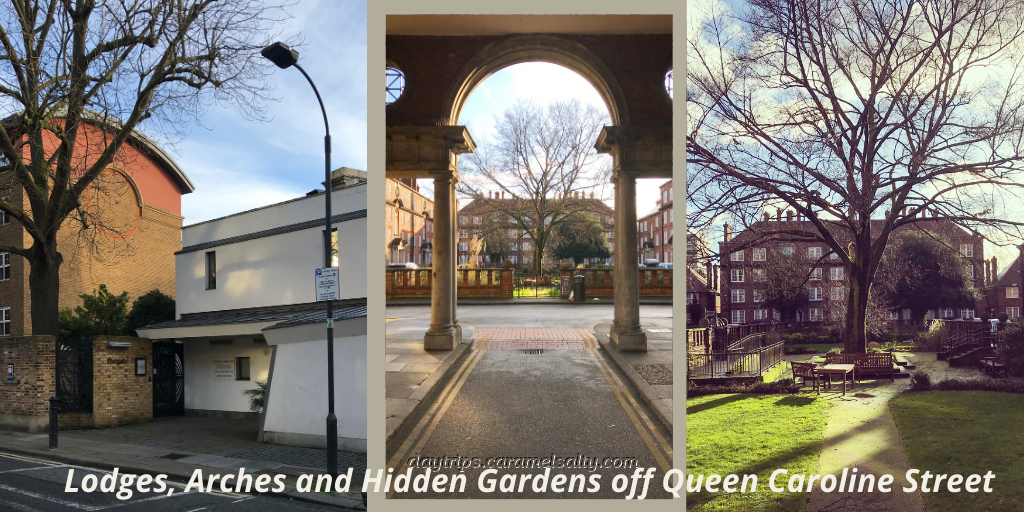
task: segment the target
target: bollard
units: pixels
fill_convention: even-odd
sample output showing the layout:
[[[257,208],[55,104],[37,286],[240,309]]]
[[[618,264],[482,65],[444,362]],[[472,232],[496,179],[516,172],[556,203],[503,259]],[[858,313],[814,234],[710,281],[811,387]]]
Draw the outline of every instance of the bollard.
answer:
[[[54,449],[58,447],[58,408],[59,410],[58,401],[59,401],[57,397],[51,396],[49,400],[50,405],[49,414],[49,448]]]

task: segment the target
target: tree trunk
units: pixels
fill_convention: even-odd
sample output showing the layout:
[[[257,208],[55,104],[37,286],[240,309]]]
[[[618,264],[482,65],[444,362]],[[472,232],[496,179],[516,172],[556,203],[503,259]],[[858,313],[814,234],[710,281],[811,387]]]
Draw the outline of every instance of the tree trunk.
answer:
[[[30,310],[32,335],[58,335],[59,331],[58,321],[59,303],[59,268],[62,262],[62,257],[56,249],[56,240],[52,239],[44,246],[37,241],[30,252],[29,263],[30,267],[29,282],[31,306]]]
[[[539,241],[535,239],[534,248],[534,255],[531,267],[532,267],[532,273],[538,275],[542,273],[543,242]]]

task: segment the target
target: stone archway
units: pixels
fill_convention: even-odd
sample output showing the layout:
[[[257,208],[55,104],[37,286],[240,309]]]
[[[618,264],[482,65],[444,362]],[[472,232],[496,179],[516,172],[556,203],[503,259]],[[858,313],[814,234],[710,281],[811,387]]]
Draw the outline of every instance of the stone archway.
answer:
[[[424,22],[424,33],[387,34],[387,64],[404,72],[406,88],[401,98],[387,106],[386,175],[390,178],[433,178],[435,207],[431,323],[424,340],[426,349],[451,349],[462,341],[456,313],[456,214],[455,187],[459,180],[458,155],[476,150],[467,127],[454,125],[469,95],[483,80],[500,69],[523,62],[547,62],[561,65],[585,77],[605,100],[613,125],[605,127],[595,145],[598,151],[613,156],[613,181],[615,188],[614,302],[616,311],[610,337],[618,350],[647,351],[647,338],[640,326],[636,199],[636,178],[672,178],[672,102],[664,88],[664,76],[671,66],[672,27],[648,34],[632,23],[621,24],[628,28],[618,32],[606,27],[614,16],[592,17],[605,27],[601,33],[590,33],[578,23],[588,17],[558,16],[444,17],[461,22],[488,18],[499,25],[505,20],[516,26],[507,33],[491,30],[485,35],[467,34],[463,27],[446,36],[436,17]],[[523,18],[537,21],[538,30],[564,23],[565,32],[525,33]],[[636,17],[622,16],[623,21],[634,22]]]

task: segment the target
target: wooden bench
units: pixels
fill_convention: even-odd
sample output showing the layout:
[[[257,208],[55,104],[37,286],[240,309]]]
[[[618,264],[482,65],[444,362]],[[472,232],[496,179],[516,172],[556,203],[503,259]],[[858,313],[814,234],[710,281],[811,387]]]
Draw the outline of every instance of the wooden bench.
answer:
[[[791,362],[791,366],[794,380],[798,378],[802,378],[802,387],[806,384],[807,379],[813,379],[813,388],[816,392],[819,387],[819,377],[814,370],[814,364],[812,363]]]
[[[895,381],[895,356],[890,352],[884,352],[882,353],[829,354],[826,354],[826,364],[855,364],[857,368],[856,374],[862,374],[866,371],[873,371],[888,372],[891,381]]]
[[[984,357],[980,363],[981,369],[991,376],[996,377],[1003,376],[1008,378],[1008,372],[1005,364],[996,357]]]

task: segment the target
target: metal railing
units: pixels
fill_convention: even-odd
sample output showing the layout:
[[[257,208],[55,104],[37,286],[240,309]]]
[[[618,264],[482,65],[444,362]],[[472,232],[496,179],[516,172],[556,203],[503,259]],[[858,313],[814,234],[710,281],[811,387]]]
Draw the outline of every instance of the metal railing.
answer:
[[[728,351],[752,351],[763,347],[766,340],[766,334],[762,333],[751,334],[732,343],[727,348]]]
[[[769,346],[751,350],[714,351],[706,354],[693,354],[690,359],[689,378],[734,377],[754,377],[762,375],[767,371],[784,361],[785,349],[783,341]]]

